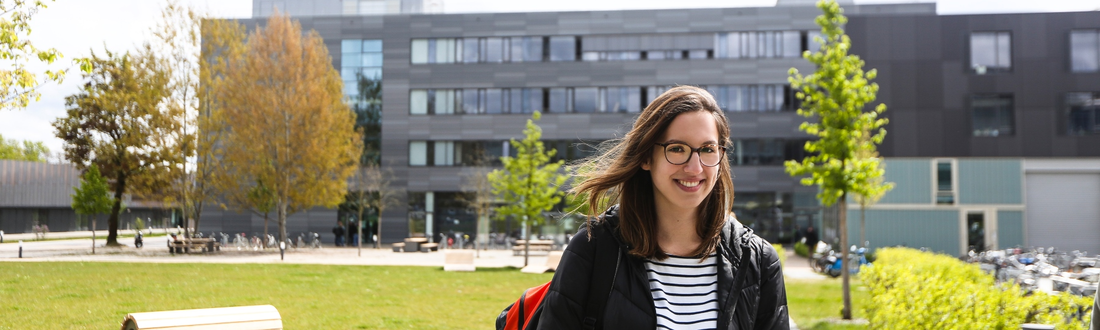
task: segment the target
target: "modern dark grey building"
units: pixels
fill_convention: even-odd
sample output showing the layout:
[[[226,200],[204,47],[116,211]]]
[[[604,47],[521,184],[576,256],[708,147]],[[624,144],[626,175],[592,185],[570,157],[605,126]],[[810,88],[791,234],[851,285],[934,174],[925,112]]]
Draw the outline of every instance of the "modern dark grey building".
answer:
[[[827,238],[836,236],[833,213],[818,206],[815,187],[802,187],[784,172],[782,161],[803,158],[802,145],[808,137],[796,128],[804,119],[794,112],[798,105],[787,82],[789,68],[813,72],[800,53],[814,50],[819,27],[812,21],[821,12],[806,1],[780,1],[776,7],[661,10],[460,14],[424,14],[424,2],[326,0],[255,0],[251,27],[282,6],[307,29],[316,30],[325,40],[357,111],[378,112],[377,128],[375,160],[393,168],[397,185],[409,192],[405,203],[382,214],[383,242],[395,241],[414,233],[473,232],[476,221],[461,201],[468,171],[484,156],[509,155],[508,139],[519,137],[531,111],[542,111],[543,137],[568,161],[591,154],[590,144],[622,136],[639,110],[670,85],[697,85],[710,90],[728,112],[734,146],[730,153],[737,193],[734,210],[740,219],[772,240],[787,241],[795,226],[824,225]],[[874,246],[923,246],[949,253],[1023,245],[1100,250],[1100,230],[1100,12],[937,16],[934,4],[864,5],[842,4],[850,20],[846,28],[856,54],[878,71],[879,101],[888,105],[889,133],[880,151],[887,159],[887,179],[898,186],[867,212],[866,238]],[[330,226],[343,212],[317,210],[298,223],[311,228]],[[850,233],[854,243],[859,236],[859,205],[852,202]],[[511,231],[507,224],[493,223],[493,231]]]
[[[592,153],[591,145],[621,136],[647,102],[672,85],[697,85],[710,90],[727,112],[734,144],[730,154],[737,194],[734,209],[740,220],[774,241],[789,241],[796,226],[823,225],[826,241],[836,236],[835,218],[815,200],[816,187],[802,187],[784,172],[782,161],[803,158],[802,145],[809,137],[798,130],[797,103],[786,81],[790,67],[806,74],[814,69],[800,54],[814,50],[819,27],[812,21],[821,12],[806,1],[780,1],[776,7],[570,12],[443,14],[441,0],[254,0],[254,18],[241,21],[253,28],[278,8],[322,36],[345,83],[347,98],[369,135],[365,159],[393,169],[394,185],[408,192],[400,206],[387,209],[381,216],[383,242],[394,242],[414,234],[475,233],[477,219],[463,202],[470,172],[485,159],[510,154],[509,139],[519,138],[530,113],[541,110],[543,136],[563,160],[577,160]],[[935,4],[845,5],[853,52],[866,61],[865,69],[878,70],[879,101],[888,104],[889,132],[880,152],[887,160],[887,180],[898,186],[867,211],[866,238],[872,247],[898,245],[921,246],[948,253],[1018,246],[1043,246],[1100,251],[1100,56],[1100,12],[963,15],[936,15]],[[214,209],[204,213],[202,231],[261,232],[263,218]],[[347,211],[318,208],[289,217],[289,232],[327,232],[337,221],[354,218]],[[853,243],[859,236],[859,206],[851,203],[849,227]],[[519,229],[509,222],[493,222],[489,230],[506,233]],[[551,225],[544,232],[562,232],[562,226]]]

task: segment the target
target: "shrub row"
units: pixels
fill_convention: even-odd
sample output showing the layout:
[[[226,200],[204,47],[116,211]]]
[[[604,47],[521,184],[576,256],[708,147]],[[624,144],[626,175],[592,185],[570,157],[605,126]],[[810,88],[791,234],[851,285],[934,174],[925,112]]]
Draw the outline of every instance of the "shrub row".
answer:
[[[809,248],[805,243],[801,242],[797,242],[794,244],[794,248],[795,254],[804,257],[809,258],[811,253]]]
[[[992,276],[984,273],[976,265],[968,264],[951,257],[905,248],[884,248],[877,251],[878,260],[873,267],[863,269],[860,274],[865,285],[870,289],[871,301],[867,308],[870,329],[1020,329],[1022,323],[1035,323],[1055,325],[1058,330],[1087,330],[1091,312],[1092,299],[1064,293],[1053,295],[1039,293],[1028,295],[1016,286],[1010,284],[996,285]]]

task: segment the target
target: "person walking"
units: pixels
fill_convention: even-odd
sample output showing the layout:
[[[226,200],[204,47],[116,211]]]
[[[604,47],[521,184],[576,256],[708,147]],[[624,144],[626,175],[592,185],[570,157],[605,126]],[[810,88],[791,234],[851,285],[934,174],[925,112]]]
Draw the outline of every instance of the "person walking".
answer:
[[[332,229],[332,233],[334,234],[335,238],[335,245],[338,247],[344,246],[345,232],[344,228],[343,223],[338,221],[337,226]]]
[[[348,223],[348,231],[350,239],[349,246],[358,247],[360,243],[359,240],[359,234],[357,221],[353,221]]]
[[[817,233],[812,225],[807,227],[805,236],[806,240],[806,244],[809,250],[811,257],[816,251],[817,245],[819,241],[819,237]]]
[[[571,193],[587,197],[587,214],[590,219],[569,242],[540,308],[539,329],[579,329],[589,327],[613,329],[789,329],[786,293],[778,254],[771,244],[740,223],[730,212],[734,195],[730,165],[724,152],[731,143],[729,124],[723,112],[708,92],[697,87],[679,86],[662,93],[644,109],[623,139],[575,168],[586,170]],[[607,299],[596,320],[587,317],[589,289],[602,286],[594,281],[611,277],[610,293],[597,293]],[[613,274],[594,273],[594,260],[616,260]],[[596,248],[597,244],[606,247],[609,239],[617,249]]]

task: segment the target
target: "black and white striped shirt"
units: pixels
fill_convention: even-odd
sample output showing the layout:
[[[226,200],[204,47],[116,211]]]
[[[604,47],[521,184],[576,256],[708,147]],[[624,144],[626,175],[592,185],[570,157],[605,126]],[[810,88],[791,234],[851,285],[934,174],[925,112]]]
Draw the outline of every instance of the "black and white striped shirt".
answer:
[[[649,260],[645,263],[649,280],[649,284],[656,309],[657,319],[657,329],[716,329],[718,314],[717,289],[717,254],[712,254],[701,262],[696,258],[690,258],[671,256],[663,261]]]

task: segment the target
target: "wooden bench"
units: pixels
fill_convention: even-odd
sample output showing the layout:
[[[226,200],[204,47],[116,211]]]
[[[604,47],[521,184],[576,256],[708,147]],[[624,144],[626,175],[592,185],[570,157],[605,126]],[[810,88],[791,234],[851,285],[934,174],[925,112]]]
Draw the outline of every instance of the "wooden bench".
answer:
[[[282,329],[281,315],[273,305],[262,305],[260,306],[249,306],[218,308],[136,313],[127,314],[123,322],[121,330],[140,330],[153,329],[164,330],[177,329],[200,330],[226,329],[243,330],[259,330]]]
[[[548,253],[553,250],[553,241],[547,240],[532,240],[530,243],[530,252],[537,253]],[[517,240],[512,248],[514,257],[515,256],[523,255],[527,245],[527,240]]]
[[[444,252],[445,256],[444,265],[444,271],[475,271],[476,267],[474,264],[474,250],[460,250],[449,249]]]
[[[168,240],[168,246],[170,253],[189,253],[193,251],[207,252],[220,251],[221,244],[212,238],[194,238],[190,239],[186,239]]]
[[[420,252],[425,252],[438,251],[439,245],[439,243],[424,243],[420,245]]]

